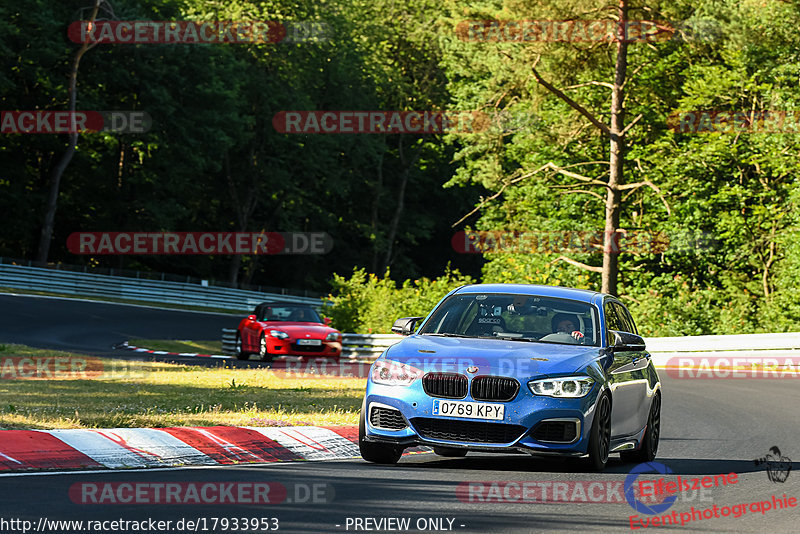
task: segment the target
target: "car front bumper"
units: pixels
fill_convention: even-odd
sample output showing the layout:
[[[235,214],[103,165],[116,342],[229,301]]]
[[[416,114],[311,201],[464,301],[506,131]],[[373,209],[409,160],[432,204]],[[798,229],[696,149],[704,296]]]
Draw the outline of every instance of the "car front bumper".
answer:
[[[587,451],[595,404],[600,388],[597,383],[585,397],[574,399],[563,399],[533,395],[526,384],[522,385],[516,397],[509,402],[476,401],[469,395],[462,399],[447,399],[505,405],[503,421],[459,418],[437,415],[432,415],[433,397],[426,395],[419,381],[407,387],[377,385],[370,382],[366,393],[365,440],[392,443],[404,446],[422,445],[461,448],[478,451],[499,452],[523,451],[530,454],[569,456],[583,456]],[[405,428],[394,430],[374,426],[370,420],[373,406],[383,407],[400,411],[406,424]],[[556,423],[576,425],[575,437],[571,441],[543,439],[540,425]]]
[[[312,356],[315,357],[335,357],[341,355],[342,347],[341,342],[323,340],[321,345],[316,346],[306,345],[298,345],[296,339],[278,339],[271,337],[266,338],[267,346],[267,352],[272,355]]]

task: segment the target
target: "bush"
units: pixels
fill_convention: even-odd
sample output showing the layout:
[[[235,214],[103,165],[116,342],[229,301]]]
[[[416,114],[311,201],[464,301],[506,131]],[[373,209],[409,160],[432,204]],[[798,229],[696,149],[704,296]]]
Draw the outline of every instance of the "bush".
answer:
[[[726,289],[706,287],[696,287],[683,276],[665,274],[653,278],[647,289],[637,289],[624,293],[623,300],[628,300],[628,305],[642,335],[646,337],[662,337],[752,333],[757,328],[758,318],[758,298],[746,290],[734,287]]]
[[[332,283],[332,293],[327,297],[333,304],[324,311],[332,320],[332,326],[344,332],[361,333],[390,333],[391,326],[397,318],[409,316],[426,316],[440,299],[452,290],[462,285],[475,283],[472,278],[460,274],[459,270],[451,270],[448,265],[443,275],[433,280],[426,278],[404,281],[400,287],[390,278],[388,270],[381,279],[363,269],[355,269],[349,279],[335,273]]]

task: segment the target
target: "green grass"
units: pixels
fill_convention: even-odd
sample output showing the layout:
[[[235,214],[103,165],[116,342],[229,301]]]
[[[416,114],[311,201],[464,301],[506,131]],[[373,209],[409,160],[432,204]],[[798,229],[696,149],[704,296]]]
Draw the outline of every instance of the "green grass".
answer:
[[[102,359],[17,345],[0,345],[0,428],[19,429],[147,427],[233,425],[276,426],[286,424],[357,425],[366,378],[323,378],[319,379],[285,378],[267,369],[214,368],[113,359]],[[20,358],[28,358],[33,362],[48,358],[77,365],[83,372],[44,379],[14,378],[20,368]]]
[[[222,354],[222,345],[221,341],[203,341],[181,340],[160,340],[138,339],[130,339],[128,345],[160,351],[211,354]]]

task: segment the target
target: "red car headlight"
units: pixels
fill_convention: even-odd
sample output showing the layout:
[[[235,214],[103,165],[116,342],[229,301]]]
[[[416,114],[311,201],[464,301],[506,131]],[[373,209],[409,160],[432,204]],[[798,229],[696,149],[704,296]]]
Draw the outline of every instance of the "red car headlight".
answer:
[[[274,337],[278,339],[288,339],[290,335],[285,332],[278,330],[270,330],[269,333],[272,337]]]
[[[327,341],[339,341],[339,343],[342,339],[342,334],[337,332],[332,332],[327,335],[325,339]]]

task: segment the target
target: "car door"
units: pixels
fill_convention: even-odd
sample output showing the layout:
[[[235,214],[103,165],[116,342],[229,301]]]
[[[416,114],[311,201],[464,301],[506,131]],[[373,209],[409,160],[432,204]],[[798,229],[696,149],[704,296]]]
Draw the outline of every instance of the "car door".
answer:
[[[609,375],[609,385],[613,399],[612,404],[611,430],[614,437],[631,435],[641,430],[644,424],[640,423],[642,406],[646,402],[647,386],[647,380],[641,367],[642,355],[641,351],[619,350],[614,352],[614,359],[608,371]],[[614,341],[613,336],[607,332],[614,330],[625,332],[636,328],[625,315],[626,311],[616,300],[606,299],[603,306],[605,319],[608,346],[613,345]]]
[[[247,351],[252,352],[258,350],[257,344],[259,340],[255,338],[258,324],[257,320],[263,312],[263,305],[259,305],[255,309],[252,315],[255,315],[256,321],[245,319],[244,326],[241,332],[243,344]]]
[[[650,357],[649,353],[644,351],[636,351],[632,353],[632,366],[630,370],[631,379],[635,384],[636,393],[639,398],[638,407],[638,412],[636,418],[639,429],[643,428],[646,424],[649,413],[649,398],[648,373],[647,369],[650,364]],[[622,303],[615,301],[613,304],[622,323],[627,328],[627,332],[633,333],[638,335],[638,331],[630,313]]]

